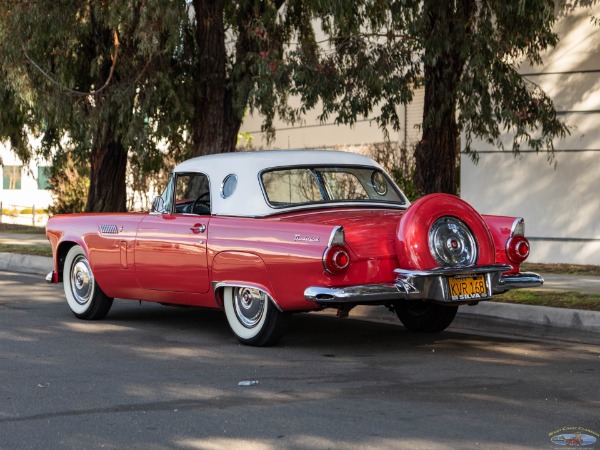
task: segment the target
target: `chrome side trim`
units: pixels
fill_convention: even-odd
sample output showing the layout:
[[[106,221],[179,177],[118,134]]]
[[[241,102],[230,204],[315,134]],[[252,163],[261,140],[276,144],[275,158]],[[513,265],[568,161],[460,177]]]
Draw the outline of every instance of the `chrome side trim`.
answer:
[[[393,283],[350,286],[346,287],[332,287],[310,286],[304,292],[305,299],[323,306],[334,304],[344,303],[357,304],[383,302],[391,302],[405,300],[428,300],[447,303],[464,304],[479,300],[475,299],[462,300],[454,301],[450,299],[449,286],[447,278],[455,275],[484,274],[488,292],[494,294],[501,293],[511,289],[527,287],[537,287],[543,285],[543,278],[536,274],[529,273],[502,275],[502,273],[511,270],[511,266],[500,264],[486,266],[455,268],[444,268],[420,271],[398,269],[394,271],[397,277]],[[480,300],[489,300],[490,296]]]
[[[99,225],[100,234],[118,234],[119,232],[117,225]]]
[[[522,236],[526,235],[525,234],[525,222],[523,218],[521,217],[517,217],[514,221],[511,228],[511,232],[510,236],[513,237],[517,235]]]
[[[344,230],[343,226],[335,226],[332,231],[329,238],[328,243],[328,247],[330,247],[335,244],[343,245],[345,240],[345,237]],[[338,235],[341,235],[341,239],[339,239]],[[338,237],[338,239],[335,238]]]
[[[222,288],[229,287],[238,287],[242,288],[245,287],[259,290],[265,293],[273,303],[277,309],[281,312],[283,312],[283,310],[277,303],[273,297],[259,285],[251,283],[233,282],[212,282],[213,288],[213,292],[215,296],[215,301],[220,308],[224,306],[218,295],[218,290]]]
[[[535,273],[525,272],[515,274],[503,275],[494,290],[494,294],[497,294],[505,292],[509,290],[523,288],[533,288],[542,286],[544,282],[543,277]]]

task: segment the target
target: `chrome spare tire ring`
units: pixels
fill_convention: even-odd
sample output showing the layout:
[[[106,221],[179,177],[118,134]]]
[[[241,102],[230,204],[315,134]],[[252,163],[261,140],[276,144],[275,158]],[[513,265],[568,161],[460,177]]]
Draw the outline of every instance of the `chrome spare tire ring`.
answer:
[[[429,231],[428,238],[429,248],[432,255],[438,264],[442,267],[462,267],[474,265],[477,260],[478,252],[477,242],[472,232],[466,224],[461,220],[455,217],[449,216],[444,216],[437,219],[432,225]]]

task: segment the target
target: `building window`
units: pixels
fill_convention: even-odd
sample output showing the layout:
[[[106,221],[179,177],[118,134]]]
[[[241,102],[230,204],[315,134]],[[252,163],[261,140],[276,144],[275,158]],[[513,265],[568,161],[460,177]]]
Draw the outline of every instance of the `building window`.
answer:
[[[50,175],[50,167],[46,166],[39,166],[38,168],[37,181],[38,189],[41,190],[46,190],[50,189],[49,177]]]
[[[5,165],[3,168],[3,189],[10,190],[21,190],[21,172],[22,166],[13,166]]]

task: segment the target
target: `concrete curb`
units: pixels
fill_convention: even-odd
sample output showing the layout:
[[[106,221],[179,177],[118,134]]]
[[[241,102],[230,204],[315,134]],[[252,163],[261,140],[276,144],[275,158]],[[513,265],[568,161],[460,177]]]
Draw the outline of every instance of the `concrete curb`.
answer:
[[[51,257],[18,254],[16,253],[8,253],[0,252],[0,270],[23,273],[43,275],[46,275],[53,270],[53,262]]]
[[[457,318],[462,318],[468,321],[478,322],[483,320],[488,321],[499,321],[523,325],[539,325],[557,328],[563,328],[587,332],[600,333],[600,312],[595,311],[579,310],[538,306],[488,302],[483,302],[474,306],[463,306],[459,308]],[[359,306],[350,311],[350,317],[359,319],[397,322],[398,318],[394,313],[381,306]]]
[[[528,305],[512,304],[489,302],[485,302],[472,307],[465,307],[459,308],[459,316],[467,318],[486,318],[501,319],[513,322],[534,324],[553,327],[563,328],[567,328],[575,330],[600,333],[600,312],[595,311],[579,310]]]
[[[532,324],[590,332],[600,333],[600,312],[526,305],[520,305],[490,302],[484,302],[472,307],[464,306],[460,308],[457,317],[462,317],[468,320],[500,320],[523,324]],[[45,276],[53,269],[52,258],[48,257],[26,255],[0,252],[0,270],[23,273],[34,274]],[[359,306],[352,310],[350,317],[369,320],[398,321],[396,315],[383,307]]]

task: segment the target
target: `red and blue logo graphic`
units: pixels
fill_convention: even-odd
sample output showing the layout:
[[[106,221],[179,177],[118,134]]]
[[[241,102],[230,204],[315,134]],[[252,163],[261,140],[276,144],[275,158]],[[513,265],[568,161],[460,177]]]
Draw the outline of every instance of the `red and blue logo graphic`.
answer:
[[[578,427],[575,428],[564,428],[556,431],[549,434],[551,438],[552,443],[560,446],[571,447],[585,447],[593,445],[597,443],[600,436],[594,431]]]

